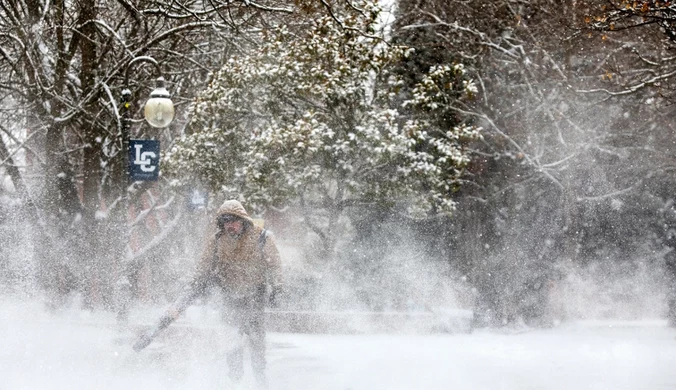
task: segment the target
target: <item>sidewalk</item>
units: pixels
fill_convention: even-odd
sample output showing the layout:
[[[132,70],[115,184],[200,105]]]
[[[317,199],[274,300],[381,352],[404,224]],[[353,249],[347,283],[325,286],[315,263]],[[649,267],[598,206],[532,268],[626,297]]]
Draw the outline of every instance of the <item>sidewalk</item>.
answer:
[[[472,311],[459,309],[434,312],[375,312],[353,311],[267,311],[266,321],[267,329],[275,332],[298,333],[353,334],[386,333],[407,333],[420,334],[443,333],[471,333]]]
[[[676,365],[676,330],[666,327],[664,321],[572,323],[553,329],[537,329],[515,334],[505,334],[483,329],[469,334],[305,334],[269,332],[267,340],[269,390],[407,390],[411,389],[510,390],[535,389],[562,390],[574,389],[653,390],[676,388],[676,376],[672,368]],[[137,354],[131,347],[135,330],[154,324],[163,310],[155,308],[137,308],[130,319],[133,325],[125,331],[117,330],[113,313],[83,311],[78,308],[46,313],[43,304],[32,302],[0,303],[0,374],[4,378],[0,387],[15,390],[31,389],[93,389],[97,390],[120,389],[228,389],[226,353],[229,345],[217,312],[208,307],[196,306],[163,333],[146,349]],[[251,375],[247,372],[244,379],[250,381]]]
[[[358,311],[302,311],[266,310],[266,329],[272,332],[313,334],[373,334],[378,333],[411,334],[458,333],[472,333],[472,310],[446,309],[437,311],[399,312],[392,311],[380,312]],[[219,309],[212,305],[193,305],[171,326],[202,328],[219,328],[223,323]],[[152,327],[163,313],[163,309],[156,307],[136,307],[130,314],[129,325]]]

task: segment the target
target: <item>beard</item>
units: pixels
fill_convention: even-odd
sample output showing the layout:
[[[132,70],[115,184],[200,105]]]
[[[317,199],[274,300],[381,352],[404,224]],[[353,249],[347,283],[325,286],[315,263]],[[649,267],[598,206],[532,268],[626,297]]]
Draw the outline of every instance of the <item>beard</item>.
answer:
[[[230,228],[226,228],[225,231],[229,237],[235,239],[239,239],[242,235],[243,234],[245,229],[244,228],[238,229]]]

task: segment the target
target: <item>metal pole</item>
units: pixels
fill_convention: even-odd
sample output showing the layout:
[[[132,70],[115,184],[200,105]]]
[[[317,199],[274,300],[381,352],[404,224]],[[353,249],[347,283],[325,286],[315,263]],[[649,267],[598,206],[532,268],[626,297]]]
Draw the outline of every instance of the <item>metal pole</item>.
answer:
[[[150,63],[154,66],[157,77],[161,77],[161,69],[158,62],[154,58],[147,56],[139,56],[141,57],[136,57],[130,60],[127,65],[125,71],[125,75],[124,82],[125,88],[128,88],[129,82],[129,72],[131,68],[131,65],[137,62],[146,62]]]
[[[121,273],[116,284],[117,292],[117,314],[116,318],[118,326],[125,327],[128,323],[129,306],[132,297],[131,284],[129,280],[129,272],[127,259],[128,231],[128,220],[129,198],[128,194],[129,178],[129,166],[128,151],[129,145],[131,92],[128,88],[125,75],[125,84],[122,92],[121,105],[121,132],[122,147],[121,151],[122,157],[122,162],[120,182],[122,186],[121,201],[121,215],[119,233],[121,240],[121,254],[120,265]]]
[[[126,66],[124,76],[124,83],[121,100],[121,118],[122,158],[123,166],[121,172],[120,182],[123,186],[121,197],[122,217],[120,233],[122,237],[121,268],[121,274],[116,284],[117,292],[117,314],[116,318],[118,326],[124,327],[128,324],[129,310],[132,297],[131,283],[129,279],[129,275],[131,270],[127,257],[127,248],[129,237],[127,222],[129,209],[129,175],[130,171],[129,167],[130,163],[129,158],[129,147],[131,120],[131,91],[129,88],[129,73],[133,64],[141,62],[151,63],[154,67],[158,78],[161,77],[161,70],[158,62],[150,56],[141,56],[131,59]]]
[[[121,131],[122,142],[123,160],[124,163],[122,172],[123,176],[121,183],[128,183],[129,173],[128,148],[129,150],[130,128],[131,120],[130,115],[131,95],[131,91],[127,88],[125,83],[125,88],[122,92],[122,108]],[[126,200],[127,190],[126,187],[123,196]]]

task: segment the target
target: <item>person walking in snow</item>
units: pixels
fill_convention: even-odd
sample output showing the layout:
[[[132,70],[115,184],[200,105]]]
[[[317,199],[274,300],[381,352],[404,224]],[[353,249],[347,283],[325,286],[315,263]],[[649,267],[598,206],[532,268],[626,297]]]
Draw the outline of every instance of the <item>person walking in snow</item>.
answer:
[[[224,318],[233,334],[228,343],[230,347],[226,357],[231,381],[237,383],[241,381],[243,374],[244,340],[249,339],[251,362],[256,382],[264,387],[266,383],[265,335],[264,310],[266,302],[275,308],[282,289],[282,273],[279,253],[272,236],[264,229],[255,225],[241,203],[235,200],[227,200],[219,208],[212,223],[212,232],[198,263],[193,279],[182,296],[174,303],[163,317],[155,330],[141,337],[134,347],[137,351],[143,349],[161,329],[165,328],[183,312],[195,298],[204,294],[209,287],[216,286],[224,292]]]

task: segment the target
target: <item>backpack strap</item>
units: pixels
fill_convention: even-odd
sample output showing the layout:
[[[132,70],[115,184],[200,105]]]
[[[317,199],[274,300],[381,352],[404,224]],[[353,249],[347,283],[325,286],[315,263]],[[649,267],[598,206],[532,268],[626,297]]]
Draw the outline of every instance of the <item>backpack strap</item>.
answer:
[[[264,249],[267,239],[269,233],[267,229],[263,229],[258,239],[258,245],[261,258],[261,260],[265,262],[265,254]],[[270,276],[269,269],[267,269],[266,276],[266,281],[264,285],[263,284],[261,292],[265,293],[268,285],[270,284]]]
[[[263,229],[258,239],[258,244],[259,250],[262,257],[264,254],[264,249],[266,242],[268,234],[268,233],[267,229]]]

